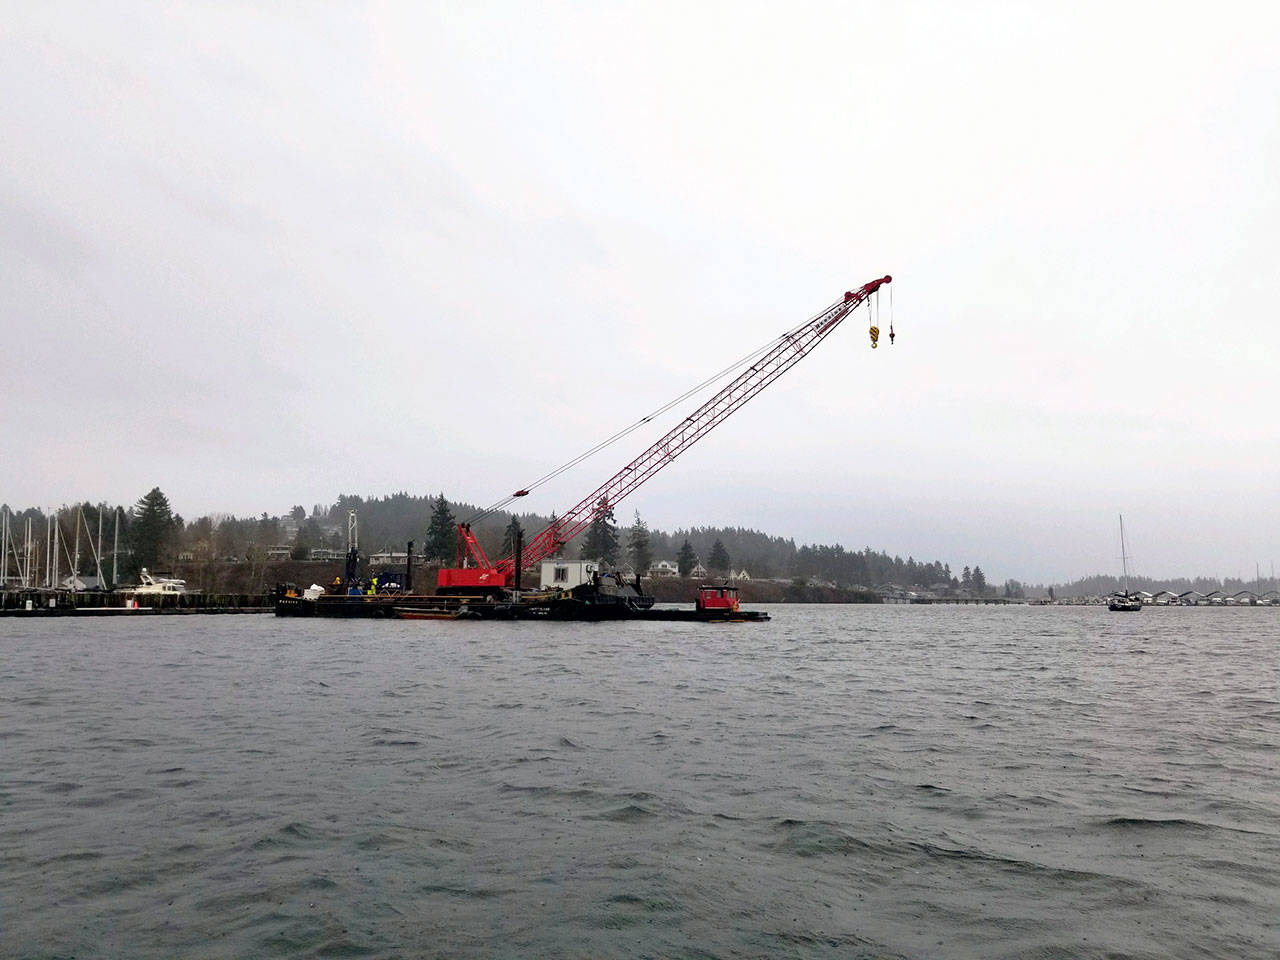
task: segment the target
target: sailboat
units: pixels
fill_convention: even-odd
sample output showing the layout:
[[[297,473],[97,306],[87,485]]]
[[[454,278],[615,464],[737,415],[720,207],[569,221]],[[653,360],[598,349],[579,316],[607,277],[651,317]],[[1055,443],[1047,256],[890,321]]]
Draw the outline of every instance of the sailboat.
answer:
[[[1135,595],[1130,596],[1127,568],[1127,557],[1124,538],[1123,517],[1120,515],[1120,522],[1121,554],[1124,582],[1124,589],[1123,594],[1114,594],[1109,598],[1108,609],[1113,612],[1139,612],[1142,608],[1141,599]]]

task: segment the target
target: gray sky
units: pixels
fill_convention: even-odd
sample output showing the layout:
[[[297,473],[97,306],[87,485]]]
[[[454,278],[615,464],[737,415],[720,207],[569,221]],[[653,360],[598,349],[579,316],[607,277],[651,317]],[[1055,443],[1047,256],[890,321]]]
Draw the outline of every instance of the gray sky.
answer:
[[[487,503],[509,493],[873,277],[893,273],[897,345],[869,350],[864,313],[629,501],[654,525],[741,524],[780,534],[984,567],[990,579],[1062,579],[1119,568],[1116,517],[1122,510],[1138,573],[1264,576],[1280,557],[1277,301],[1280,297],[1280,13],[1274,4],[403,4],[41,4],[14,2],[0,16],[0,324],[6,349],[0,392],[0,499],[19,506],[102,497],[129,503],[158,483],[181,513],[280,511],[350,493],[434,492]],[[654,436],[635,435],[530,498],[529,510],[564,510],[618,468]]]

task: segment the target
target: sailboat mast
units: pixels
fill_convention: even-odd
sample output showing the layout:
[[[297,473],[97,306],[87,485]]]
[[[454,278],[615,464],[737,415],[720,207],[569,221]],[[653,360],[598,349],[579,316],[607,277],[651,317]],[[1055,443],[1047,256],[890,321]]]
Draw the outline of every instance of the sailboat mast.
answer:
[[[1123,525],[1123,516],[1119,514],[1121,543],[1122,553],[1122,565],[1124,580],[1124,588],[1126,596],[1129,594],[1129,585],[1127,569],[1127,558]]]
[[[76,523],[74,543],[74,553],[71,590],[74,592],[78,589],[78,578],[80,563],[80,527],[83,522],[82,506],[78,511],[76,517]]]

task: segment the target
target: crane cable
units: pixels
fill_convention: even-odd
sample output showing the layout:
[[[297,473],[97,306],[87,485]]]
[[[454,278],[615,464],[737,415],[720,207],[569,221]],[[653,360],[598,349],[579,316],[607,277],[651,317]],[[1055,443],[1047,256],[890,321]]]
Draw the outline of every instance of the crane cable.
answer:
[[[890,326],[889,337],[891,345],[894,343],[895,337],[893,322],[894,317],[893,306],[893,287],[890,286],[889,300],[890,310]]]
[[[490,506],[479,511],[467,520],[465,524],[474,524],[503,509],[517,499],[524,496],[643,426],[730,373],[744,366],[793,336],[816,319],[833,309],[829,307],[741,358],[657,409],[541,477],[517,493],[509,495]]]

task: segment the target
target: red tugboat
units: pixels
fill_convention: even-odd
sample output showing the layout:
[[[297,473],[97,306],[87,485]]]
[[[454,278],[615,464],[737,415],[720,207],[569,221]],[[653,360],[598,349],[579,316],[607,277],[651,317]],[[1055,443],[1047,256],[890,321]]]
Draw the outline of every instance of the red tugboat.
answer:
[[[698,595],[695,602],[695,609],[699,611],[717,611],[725,613],[739,613],[739,607],[738,588],[726,585],[718,586],[704,584],[699,587]]]

